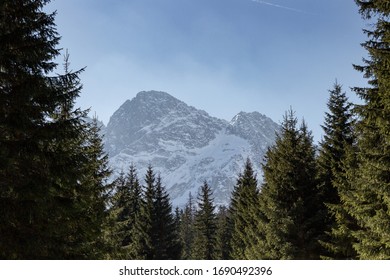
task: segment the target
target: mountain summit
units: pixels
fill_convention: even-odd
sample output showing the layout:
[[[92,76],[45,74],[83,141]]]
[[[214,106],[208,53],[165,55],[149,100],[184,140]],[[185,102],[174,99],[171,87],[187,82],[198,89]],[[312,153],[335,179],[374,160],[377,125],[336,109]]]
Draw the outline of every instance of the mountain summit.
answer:
[[[260,165],[267,147],[275,142],[275,132],[280,127],[269,118],[257,112],[249,113],[240,112],[229,122],[211,116],[204,111],[192,107],[164,92],[154,91],[143,91],[131,100],[127,100],[111,117],[106,129],[105,146],[110,158],[110,164],[116,172],[126,171],[131,163],[135,164],[141,177],[149,164],[153,166],[156,172],[160,172],[174,205],[182,205],[187,201],[189,191],[195,195],[205,179],[213,190],[216,204],[227,204],[238,174],[241,170],[247,157],[251,159],[256,169],[260,171]]]
[[[192,107],[164,92],[150,91],[138,93],[136,97],[130,101],[128,100],[113,114],[107,126],[107,148],[111,156],[114,156],[126,149],[136,153],[142,150],[143,152],[154,153],[161,149],[162,144],[184,147],[190,149],[197,147],[200,148],[207,144],[224,125],[224,121],[219,120],[211,117],[205,112]]]

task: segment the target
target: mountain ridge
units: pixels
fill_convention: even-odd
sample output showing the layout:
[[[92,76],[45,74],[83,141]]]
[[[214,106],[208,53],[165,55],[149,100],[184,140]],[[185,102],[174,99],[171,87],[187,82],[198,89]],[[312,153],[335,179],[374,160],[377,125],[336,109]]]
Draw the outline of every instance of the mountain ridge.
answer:
[[[207,112],[188,105],[165,92],[157,91],[141,91],[131,100],[126,100],[112,116],[105,129],[104,145],[109,155],[110,166],[115,170],[114,177],[121,171],[125,172],[131,163],[137,167],[141,179],[147,167],[151,164],[156,172],[161,174],[163,182],[166,186],[174,205],[181,206],[187,201],[189,191],[194,195],[205,179],[214,192],[215,203],[220,204],[228,204],[233,187],[246,159],[250,158],[259,172],[262,160],[268,146],[273,144],[275,140],[275,131],[279,130],[279,125],[263,114],[256,112],[249,113],[239,112],[230,122],[210,116]]]

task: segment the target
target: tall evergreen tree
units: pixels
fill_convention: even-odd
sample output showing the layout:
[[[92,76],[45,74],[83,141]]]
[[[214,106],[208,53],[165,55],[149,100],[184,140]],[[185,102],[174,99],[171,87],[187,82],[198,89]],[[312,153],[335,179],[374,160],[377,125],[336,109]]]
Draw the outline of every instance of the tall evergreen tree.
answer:
[[[351,195],[355,193],[358,163],[357,158],[357,148],[355,142],[352,146],[346,145],[344,157],[341,162],[341,172],[335,174],[333,185],[337,188],[340,199],[340,204],[332,204],[328,205],[330,211],[333,215],[335,223],[331,229],[330,235],[331,239],[325,243],[325,246],[331,254],[327,254],[325,258],[329,258],[350,259],[354,259],[358,258],[354,245],[357,241],[353,233],[361,229],[360,228],[356,219],[348,211],[348,206]]]
[[[108,167],[108,156],[104,151],[102,140],[100,134],[100,128],[95,117],[91,123],[87,124],[88,128],[86,132],[86,137],[80,145],[83,149],[82,154],[86,156],[86,162],[78,170],[82,175],[80,178],[80,185],[77,190],[83,196],[79,195],[80,201],[78,202],[79,214],[84,216],[81,218],[77,215],[75,219],[78,225],[81,225],[78,233],[83,249],[82,255],[79,255],[80,258],[97,259],[105,258],[106,252],[106,243],[104,239],[105,230],[105,226],[109,217],[109,213],[107,209],[107,204],[112,186],[107,182],[112,170]]]
[[[65,74],[49,77],[58,66],[53,61],[60,53],[56,47],[59,41],[54,22],[55,14],[45,14],[42,9],[50,0],[25,0],[15,1],[5,0],[0,2],[0,217],[0,258],[13,259],[47,259],[94,258],[98,256],[96,243],[100,238],[102,217],[104,217],[104,179],[107,174],[104,167],[105,161],[97,135],[83,119],[87,112],[74,108],[75,99],[79,96],[81,89],[79,76],[82,70],[74,72],[69,71],[67,57],[65,63]]]
[[[124,259],[132,258],[129,253],[132,241],[132,230],[136,220],[135,217],[140,213],[142,194],[142,190],[138,180],[136,169],[134,165],[131,165],[127,175],[122,172],[118,178],[114,181],[115,189],[115,194],[113,200],[113,204],[110,210],[115,222],[112,228],[114,242],[114,246],[116,249],[115,258]]]
[[[149,165],[145,177],[145,184],[143,194],[143,198],[140,209],[135,215],[134,225],[131,231],[132,242],[129,246],[129,256],[133,259],[159,260],[170,259],[178,259],[180,256],[180,245],[176,229],[176,226],[169,197],[165,189],[162,185],[160,176],[156,177],[153,168]]]
[[[216,249],[216,235],[217,223],[216,218],[215,207],[213,203],[212,194],[211,190],[206,181],[200,189],[198,200],[198,208],[195,218],[195,234],[193,247],[192,252],[192,259],[208,260],[212,260],[217,258]]]
[[[240,174],[232,194],[231,204],[229,210],[229,220],[231,229],[230,254],[231,259],[239,260],[240,259],[246,259],[245,252],[246,248],[249,244],[248,236],[249,228],[256,224],[256,218],[250,213],[257,205],[258,192],[257,185],[257,180],[250,159],[248,158],[245,164],[244,172]]]
[[[328,212],[326,222],[326,228],[327,234],[321,242],[327,249],[325,258],[350,259],[356,257],[352,247],[351,238],[345,231],[340,231],[343,227],[342,223],[346,223],[346,219],[352,223],[352,217],[348,217],[342,207],[340,197],[340,192],[345,191],[341,188],[347,188],[346,181],[340,181],[346,174],[345,163],[347,151],[351,151],[352,145],[354,144],[353,121],[351,109],[351,105],[348,101],[345,92],[342,92],[342,86],[336,82],[332,90],[329,91],[330,95],[327,105],[329,111],[325,116],[325,122],[322,127],[325,133],[324,138],[320,144],[319,156],[317,161],[319,169],[319,184],[323,199],[325,209],[324,210]]]
[[[178,238],[175,226],[175,221],[173,216],[172,207],[170,203],[169,197],[165,189],[162,185],[160,176],[157,176],[156,187],[154,206],[153,229],[152,243],[154,252],[153,259],[159,260],[174,259],[180,259],[180,245],[178,242]]]
[[[263,166],[264,180],[260,194],[259,208],[257,228],[258,237],[256,242],[252,243],[253,248],[248,248],[248,257],[258,259],[319,259],[320,252],[319,238],[322,232],[323,214],[319,208],[320,203],[319,199],[316,178],[315,149],[312,142],[312,138],[304,122],[299,130],[297,126],[297,120],[291,110],[284,118],[281,132],[277,136],[275,145],[267,150],[266,157],[266,162]]]
[[[128,173],[126,177],[126,188],[129,192],[129,199],[128,219],[127,232],[123,240],[123,244],[127,250],[132,241],[131,233],[135,223],[137,215],[140,213],[142,205],[142,187],[139,182],[137,172],[135,165],[131,164],[129,168]]]
[[[131,244],[130,253],[131,259],[141,259],[152,260],[154,257],[154,252],[152,240],[153,234],[153,230],[154,208],[154,204],[156,193],[156,180],[153,168],[149,166],[146,173],[145,178],[145,184],[143,187],[143,198],[141,202],[141,206],[140,211],[136,217],[135,223],[133,228],[132,233],[133,242]]]
[[[177,260],[181,259],[182,256],[183,244],[181,240],[181,226],[182,222],[183,210],[179,207],[178,206],[175,208],[174,219],[174,229],[175,233],[174,234],[174,238],[173,242],[175,245],[175,253],[172,257],[172,259],[177,259]]]
[[[195,216],[195,207],[193,199],[191,192],[189,194],[188,200],[181,216],[180,231],[179,229],[180,235],[181,246],[182,248],[181,259],[187,260],[192,258],[192,249],[194,240],[195,232],[194,224]]]
[[[318,160],[319,166],[319,174],[320,178],[323,183],[323,188],[327,199],[326,203],[338,204],[340,199],[339,198],[337,190],[333,185],[336,174],[340,173],[342,168],[341,163],[345,156],[346,145],[351,146],[353,143],[353,127],[352,120],[351,105],[348,101],[345,92],[342,92],[342,86],[336,82],[333,89],[329,91],[330,95],[327,105],[329,112],[326,112],[324,125],[322,127],[325,133],[324,138],[320,144],[319,156]]]
[[[122,169],[119,175],[112,183],[112,193],[110,193],[110,197],[108,206],[109,210],[109,215],[106,226],[108,230],[106,233],[106,238],[109,248],[107,251],[107,259],[121,259],[123,254],[122,249],[122,241],[125,234],[126,219],[124,213],[124,205],[127,200],[124,198],[129,197],[128,191],[127,193],[125,187],[126,183],[125,174]]]
[[[216,257],[217,259],[226,260],[230,259],[230,248],[231,232],[229,226],[229,209],[225,206],[221,205],[223,206],[219,206],[217,214],[217,230],[216,234],[217,236],[216,253]]]
[[[55,110],[60,101],[59,92],[47,83],[51,80],[45,75],[57,66],[50,61],[60,54],[56,46],[59,40],[58,35],[54,31],[54,15],[47,15],[42,12],[42,8],[47,1],[32,1],[35,3],[23,3],[15,1],[2,1],[0,5],[0,140],[0,233],[2,237],[0,241],[0,258],[4,259],[23,258],[43,258],[47,255],[45,245],[46,237],[40,228],[48,217],[44,213],[45,202],[37,201],[40,194],[43,198],[49,183],[49,177],[50,172],[46,167],[50,162],[44,151],[49,150],[46,146],[55,138],[47,128],[51,125],[46,123],[45,118],[50,116]]]
[[[390,186],[390,156],[389,152],[390,146],[390,57],[390,8],[389,1],[381,0],[355,0],[359,8],[360,13],[364,19],[372,21],[371,30],[364,30],[369,39],[361,45],[368,51],[369,59],[364,59],[364,66],[354,66],[357,70],[362,72],[368,80],[369,86],[364,88],[360,87],[354,89],[358,96],[364,100],[364,104],[355,107],[359,117],[359,121],[357,125],[358,141],[358,165],[356,174],[357,176],[352,194],[344,197],[345,201],[344,205],[350,215],[356,219],[360,228],[353,233],[357,241],[354,246],[360,259],[390,259],[390,243],[389,239],[390,225]]]

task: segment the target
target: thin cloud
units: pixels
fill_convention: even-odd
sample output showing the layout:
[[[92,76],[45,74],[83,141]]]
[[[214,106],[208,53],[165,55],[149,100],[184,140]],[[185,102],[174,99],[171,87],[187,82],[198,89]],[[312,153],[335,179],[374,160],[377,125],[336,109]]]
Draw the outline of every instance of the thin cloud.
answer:
[[[276,4],[260,0],[250,0],[253,2],[260,4],[262,4],[278,8],[288,10],[299,13],[310,14],[312,14],[301,10],[289,7]]]

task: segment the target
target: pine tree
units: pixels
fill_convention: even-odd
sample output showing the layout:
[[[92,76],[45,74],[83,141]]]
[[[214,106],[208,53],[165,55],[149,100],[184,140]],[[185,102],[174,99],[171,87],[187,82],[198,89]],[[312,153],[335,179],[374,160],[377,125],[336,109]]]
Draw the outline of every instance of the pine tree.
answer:
[[[131,165],[126,176],[122,171],[114,183],[116,192],[113,198],[113,204],[110,210],[115,222],[112,229],[114,241],[114,245],[116,253],[114,255],[115,258],[124,259],[132,258],[129,253],[132,241],[132,230],[135,223],[135,217],[140,213],[142,191],[139,183],[135,166]]]
[[[225,206],[221,205],[223,206],[219,206],[217,214],[217,234],[216,232],[217,237],[216,252],[217,259],[223,260],[227,260],[230,259],[230,247],[231,233],[229,227],[229,209]]]
[[[156,177],[153,168],[149,165],[145,177],[145,184],[143,193],[143,197],[139,211],[135,214],[134,225],[131,230],[130,234],[132,241],[129,247],[129,254],[130,258],[135,259],[158,260],[177,259],[181,256],[179,238],[177,234],[176,226],[169,197],[165,189],[162,185],[160,176]]]
[[[194,240],[195,232],[194,224],[195,216],[195,207],[192,195],[190,191],[188,200],[181,216],[180,231],[180,239],[182,250],[181,259],[186,260],[191,259],[192,255],[192,249]]]
[[[80,208],[79,213],[84,217],[76,216],[77,223],[82,226],[79,230],[79,235],[82,236],[81,242],[83,251],[80,257],[90,259],[101,259],[106,255],[104,235],[106,229],[104,228],[109,217],[109,213],[107,209],[107,204],[112,186],[107,182],[111,172],[108,162],[108,156],[104,151],[102,140],[100,134],[100,128],[95,117],[91,123],[87,124],[88,128],[86,132],[86,138],[80,145],[83,149],[82,154],[86,156],[86,163],[78,170],[82,175],[80,179],[80,185],[77,190],[84,196],[79,195],[80,200],[78,208]]]
[[[246,259],[245,253],[246,249],[249,244],[248,236],[249,228],[256,224],[256,220],[250,212],[257,206],[257,196],[258,198],[257,181],[256,176],[253,170],[252,164],[249,157],[246,162],[244,172],[240,174],[235,187],[234,188],[232,195],[231,203],[229,211],[229,219],[231,230],[231,237],[230,244],[231,248],[230,257],[235,260]]]
[[[323,214],[320,207],[316,178],[315,149],[312,142],[312,138],[304,122],[299,130],[297,126],[297,120],[291,110],[285,117],[282,126],[282,131],[277,136],[275,145],[267,150],[266,157],[266,162],[263,166],[264,180],[259,197],[259,208],[257,228],[258,238],[256,242],[252,244],[253,248],[248,248],[248,254],[250,258],[265,259],[319,259],[320,252],[319,238],[322,232]]]
[[[121,248],[123,237],[125,233],[124,229],[126,224],[123,213],[124,205],[126,200],[125,198],[128,194],[125,187],[126,183],[125,174],[122,169],[119,175],[112,183],[112,193],[108,194],[110,195],[108,206],[109,210],[109,216],[107,222],[106,228],[108,229],[105,234],[106,241],[108,245],[109,249],[107,253],[106,259],[122,259],[123,253]]]
[[[172,209],[170,202],[169,197],[165,189],[162,185],[160,176],[157,177],[156,185],[155,198],[153,212],[154,210],[152,237],[151,237],[154,254],[153,259],[160,260],[175,259],[179,259],[180,255],[180,244],[177,242],[178,240]]]
[[[326,112],[324,125],[322,127],[325,133],[324,138],[321,142],[318,161],[319,165],[319,176],[324,185],[323,187],[325,196],[327,199],[326,203],[339,204],[340,201],[337,190],[333,185],[336,174],[341,173],[341,162],[345,156],[346,145],[351,146],[353,143],[353,131],[351,105],[348,100],[344,91],[343,93],[341,85],[336,82],[333,89],[329,91],[330,95],[327,105],[329,112]]]
[[[328,251],[324,257],[325,258],[350,259],[355,257],[354,251],[352,247],[351,236],[348,237],[347,232],[342,233],[340,229],[344,226],[340,223],[346,223],[347,213],[343,211],[340,198],[340,194],[346,186],[347,181],[341,182],[342,178],[345,178],[346,172],[344,164],[345,163],[347,150],[351,150],[354,143],[353,124],[351,105],[348,101],[345,92],[342,92],[342,86],[336,82],[332,90],[329,91],[330,95],[327,105],[329,111],[325,116],[325,122],[322,127],[325,133],[324,138],[320,144],[319,156],[317,160],[319,169],[319,182],[324,204],[324,211],[328,211],[326,222],[326,228],[327,234],[322,241],[322,243]],[[351,217],[347,220],[352,223]]]
[[[355,192],[358,162],[357,159],[357,148],[355,142],[352,146],[346,145],[345,155],[341,163],[341,172],[336,174],[333,184],[337,188],[340,199],[340,204],[333,204],[329,205],[329,209],[334,216],[335,223],[331,230],[331,238],[330,242],[326,243],[325,247],[332,253],[330,257],[344,259],[357,259],[357,254],[354,245],[357,241],[353,234],[360,229],[356,220],[348,211],[348,201]]]
[[[36,199],[40,196],[45,197],[47,190],[47,186],[51,184],[49,177],[50,171],[45,167],[50,164],[48,143],[54,140],[54,134],[48,130],[50,124],[46,123],[45,118],[55,111],[56,107],[60,102],[60,97],[56,89],[49,85],[50,80],[45,74],[53,70],[56,65],[50,61],[59,55],[59,50],[55,48],[59,40],[58,35],[54,31],[54,15],[46,15],[41,10],[46,1],[33,1],[33,3],[22,3],[14,1],[2,1],[0,5],[0,135],[0,236],[0,259],[34,258],[44,258],[48,255],[45,247],[46,237],[41,228],[47,217],[45,211],[46,202]]]
[[[177,260],[181,259],[182,255],[183,245],[181,241],[181,228],[182,222],[183,210],[181,209],[177,206],[175,209],[174,218],[174,239],[173,241],[175,245],[175,253],[172,259],[177,259]]]
[[[127,250],[132,241],[131,232],[136,221],[136,216],[140,213],[142,205],[142,188],[139,182],[137,172],[135,165],[131,164],[128,173],[126,177],[126,187],[129,192],[129,203],[128,218],[127,233],[123,241],[123,244]]]
[[[46,0],[33,0],[15,1],[5,0],[0,3],[0,169],[0,236],[0,258],[11,259],[49,259],[96,258],[101,254],[95,249],[102,233],[101,223],[105,214],[104,201],[105,197],[104,180],[108,173],[105,166],[106,160],[103,155],[98,138],[93,129],[83,120],[87,112],[74,108],[75,99],[79,96],[82,88],[79,77],[82,70],[74,72],[69,70],[68,56],[65,60],[65,74],[48,77],[58,66],[52,61],[60,54],[56,47],[59,41],[54,22],[55,14],[45,14],[42,8],[50,1]]]
[[[154,251],[152,238],[154,233],[153,230],[153,223],[155,214],[154,211],[154,204],[156,193],[156,180],[153,168],[149,166],[146,173],[145,178],[145,185],[143,188],[143,198],[141,201],[141,206],[140,211],[137,216],[136,214],[134,227],[131,233],[133,240],[130,247],[130,255],[132,259],[143,259],[150,260],[154,259]]]
[[[192,252],[192,259],[208,260],[212,260],[217,258],[216,249],[216,234],[217,224],[215,211],[215,207],[213,203],[212,194],[211,190],[206,181],[200,189],[198,200],[198,208],[197,212],[195,216],[195,234],[193,247]]]
[[[363,1],[355,0],[359,8],[360,13],[364,19],[372,21],[372,30],[364,30],[369,39],[361,45],[368,51],[369,59],[364,59],[364,66],[354,66],[359,71],[364,73],[364,77],[368,79],[369,86],[364,88],[358,87],[353,90],[364,100],[364,104],[356,106],[356,110],[359,116],[359,121],[357,125],[358,141],[357,168],[354,192],[344,198],[344,204],[349,214],[356,219],[360,228],[354,231],[353,235],[357,240],[354,246],[357,252],[358,257],[362,259],[390,259],[390,243],[389,239],[390,225],[390,197],[389,193],[390,173],[390,159],[389,155],[390,143],[390,123],[389,119],[390,113],[390,24],[389,16],[390,8],[388,1],[370,0]]]

